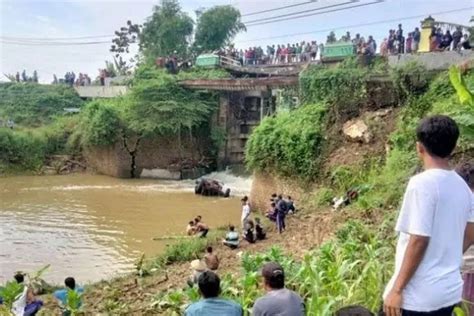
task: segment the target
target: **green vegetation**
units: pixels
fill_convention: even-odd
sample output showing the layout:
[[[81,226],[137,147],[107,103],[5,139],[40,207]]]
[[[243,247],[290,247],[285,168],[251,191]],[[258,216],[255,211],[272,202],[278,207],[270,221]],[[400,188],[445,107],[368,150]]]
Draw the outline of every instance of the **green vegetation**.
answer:
[[[82,106],[83,102],[72,87],[61,85],[41,85],[33,83],[2,83],[0,86],[0,120],[13,119],[16,124],[27,127],[36,127],[53,122],[55,116],[64,114],[64,108],[78,108]]]
[[[187,14],[182,11],[178,1],[174,0],[162,0],[159,5],[155,6],[152,14],[145,23],[139,37],[139,43],[141,51],[147,56],[152,59],[161,56],[167,56],[172,54],[176,51],[179,56],[184,56],[188,53],[189,40],[193,32],[193,20]]]
[[[387,235],[388,230],[385,223],[375,230],[357,221],[350,221],[339,230],[334,239],[325,243],[317,249],[309,251],[301,262],[285,254],[278,248],[272,248],[267,252],[254,255],[244,254],[241,260],[242,273],[237,277],[230,275],[225,275],[221,277],[222,296],[236,301],[244,307],[245,315],[249,315],[254,302],[263,293],[259,276],[259,270],[265,262],[276,261],[283,265],[285,270],[287,287],[298,292],[305,300],[308,315],[327,315],[344,306],[355,304],[362,304],[375,311],[381,306],[381,293],[392,271],[393,238]],[[200,299],[196,287],[183,290],[175,290],[158,294],[151,305],[159,311],[173,312],[177,314],[182,313],[187,304]]]
[[[143,25],[135,24],[129,20],[125,26],[116,31],[110,51],[114,53],[118,60],[116,68],[127,72],[136,61],[142,57],[148,62],[154,62],[156,58],[175,55],[184,59],[191,58],[202,52],[218,50],[229,44],[232,39],[240,32],[247,30],[240,19],[240,11],[231,6],[215,6],[208,9],[196,11],[197,21],[193,20],[188,14],[184,12],[177,0],[161,0],[159,4],[154,7],[152,14]],[[122,60],[130,51],[130,46],[138,42],[141,54],[128,61]]]
[[[318,172],[320,161],[317,159],[320,155],[323,140],[324,122],[326,110],[325,106],[321,104],[309,104],[290,112],[283,112],[278,114],[274,117],[269,117],[263,120],[259,126],[255,129],[250,138],[246,148],[246,162],[248,167],[254,170],[267,171],[274,171],[283,176],[288,176],[296,175],[303,179],[308,180],[312,179]]]
[[[3,148],[0,152],[0,174],[6,172],[39,171],[48,157],[58,154],[76,154],[79,150],[78,145],[73,142],[71,137],[76,130],[78,117],[65,117],[57,118],[52,124],[42,127],[34,129],[12,130],[4,128],[0,128],[0,148]]]
[[[24,286],[20,284],[14,280],[6,282],[6,283],[4,287],[0,287],[0,296],[3,300],[3,305],[5,305],[7,311],[11,309],[14,302],[19,295],[23,292]],[[1,308],[0,312],[2,312]]]
[[[368,225],[361,229],[348,226],[336,233],[337,238],[311,252],[311,257],[304,260],[300,268],[312,272],[307,277],[313,287],[301,286],[301,280],[291,274],[291,287],[306,297],[309,314],[322,315],[331,313],[343,305],[362,304],[375,312],[380,305],[382,288],[392,270],[393,237],[385,228],[393,226],[395,211],[387,212],[398,207],[407,181],[420,166],[415,151],[415,129],[420,119],[427,115],[442,114],[451,116],[461,128],[461,136],[458,147],[453,156],[455,161],[467,155],[472,157],[474,146],[474,110],[471,93],[474,89],[474,72],[462,75],[456,67],[435,77],[417,64],[392,70],[391,76],[402,108],[398,114],[395,130],[388,138],[389,150],[385,157],[366,157],[361,163],[335,166],[327,173],[318,178],[319,187],[308,201],[313,206],[328,205],[332,197],[344,194],[350,187],[359,189],[359,199],[348,208],[355,214],[360,210],[377,217],[379,213],[385,220],[382,228]],[[284,133],[289,127],[285,117],[292,117],[293,128],[304,129],[298,124],[302,110],[312,105],[304,105],[298,109],[278,115],[263,122],[252,135],[247,148],[247,165],[253,170],[262,170],[276,173],[281,176],[306,178],[299,167],[303,166],[320,165],[325,153],[319,149],[319,155],[299,155],[300,160],[293,166],[283,165],[288,162],[286,157],[276,150],[295,151],[285,141]],[[364,101],[364,72],[346,73],[346,69],[321,70],[313,69],[301,75],[301,95],[304,102],[322,102],[326,104],[326,121],[307,120],[317,124],[321,130],[328,131],[324,124],[340,121],[330,112],[337,108],[338,113],[347,120],[356,114],[351,107]],[[247,292],[237,288],[238,295],[227,295],[241,302]],[[292,146],[303,145],[308,141],[302,136],[300,142],[295,138]],[[326,131],[321,137],[326,142],[335,141]],[[357,236],[361,233],[376,234],[378,238]],[[368,239],[377,241],[368,243],[369,248],[361,249]],[[183,301],[190,301],[187,293],[183,292]],[[352,252],[346,249],[352,249],[356,255],[352,257]],[[346,91],[348,84],[353,85]],[[275,161],[275,157],[279,157],[280,161]]]
[[[217,50],[230,44],[232,39],[240,32],[247,29],[240,19],[241,15],[239,10],[234,7],[229,5],[223,6],[216,6],[206,10],[199,15],[195,37],[194,49],[197,53]]]
[[[0,92],[9,91],[0,102],[8,101],[4,111],[10,111],[11,117],[25,117],[24,122],[36,122],[45,124],[35,128],[17,127],[12,130],[0,127],[0,148],[6,148],[0,152],[0,173],[24,171],[39,171],[50,156],[57,155],[80,155],[84,147],[109,146],[119,142],[123,143],[133,157],[139,149],[140,140],[146,137],[153,137],[165,135],[177,135],[180,142],[182,137],[208,137],[213,134],[216,147],[221,140],[217,131],[210,132],[210,118],[217,105],[217,94],[185,89],[178,85],[178,80],[200,78],[219,78],[228,77],[228,73],[222,70],[196,70],[182,71],[176,76],[170,75],[152,65],[143,64],[137,69],[130,93],[123,97],[105,100],[93,100],[85,105],[81,114],[74,116],[61,116],[64,107],[74,106],[77,97],[79,103],[75,106],[82,106],[82,102],[71,88],[57,85],[51,86],[43,86],[35,84],[10,84],[0,85]],[[47,96],[31,95],[43,91],[55,91]],[[41,111],[44,98],[50,101],[46,108]],[[43,113],[35,116],[34,113]],[[47,113],[56,113],[48,116]],[[72,97],[67,93],[73,93]]]
[[[300,76],[300,98],[302,105],[293,111],[283,111],[272,117],[266,118],[253,132],[246,146],[246,165],[251,170],[271,172],[284,177],[296,177],[307,182],[315,179],[318,175],[323,158],[323,149],[326,142],[328,127],[335,122],[339,122],[352,115],[359,113],[360,107],[366,96],[366,86],[367,70],[351,63],[347,62],[335,68],[326,68],[319,66],[313,66],[303,72]]]

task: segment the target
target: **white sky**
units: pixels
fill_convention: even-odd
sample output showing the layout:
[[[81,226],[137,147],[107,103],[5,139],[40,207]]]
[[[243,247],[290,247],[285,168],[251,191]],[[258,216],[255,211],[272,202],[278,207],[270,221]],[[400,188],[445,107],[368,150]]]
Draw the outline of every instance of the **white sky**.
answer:
[[[24,46],[5,42],[5,37],[38,38],[66,38],[83,36],[110,35],[110,38],[87,39],[74,41],[102,41],[112,39],[114,31],[124,25],[129,19],[136,23],[142,23],[151,14],[153,5],[157,4],[158,0],[69,0],[65,1],[53,0],[0,0],[0,80],[5,80],[4,73],[15,73],[24,69],[30,74],[36,69],[42,83],[51,82],[54,73],[60,78],[68,71],[88,73],[92,77],[96,77],[99,68],[104,68],[104,60],[112,60],[112,55],[109,51],[110,44],[74,46]],[[335,29],[338,39],[345,31],[345,26],[371,23],[380,21],[393,20],[389,22],[350,28],[351,34],[359,33],[363,36],[373,35],[379,44],[390,28],[395,28],[400,18],[406,33],[419,25],[420,18],[405,19],[408,17],[464,8],[464,10],[447,14],[434,14],[435,19],[468,25],[470,17],[474,14],[474,0],[389,0],[375,5],[334,12],[288,21],[250,27],[246,33],[239,34],[236,39],[236,46],[240,48],[259,45],[295,43],[304,40],[324,41],[329,29]],[[194,9],[222,4],[231,4],[237,7],[243,14],[290,4],[305,2],[305,0],[181,0],[182,8],[194,18]],[[311,9],[326,5],[332,5],[351,0],[316,0],[314,4],[242,18],[246,21]],[[372,2],[375,0],[360,0],[359,4]],[[291,35],[298,33],[312,33],[301,35]]]

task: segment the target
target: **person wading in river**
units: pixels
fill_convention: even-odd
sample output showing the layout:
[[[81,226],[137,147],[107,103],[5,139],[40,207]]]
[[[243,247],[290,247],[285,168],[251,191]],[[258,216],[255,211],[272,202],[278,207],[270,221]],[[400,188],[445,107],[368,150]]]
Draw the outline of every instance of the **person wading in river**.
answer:
[[[209,227],[204,223],[199,219],[201,218],[196,217],[194,221],[195,223],[195,229],[197,234],[199,234],[199,237],[204,238],[206,237],[209,230]]]

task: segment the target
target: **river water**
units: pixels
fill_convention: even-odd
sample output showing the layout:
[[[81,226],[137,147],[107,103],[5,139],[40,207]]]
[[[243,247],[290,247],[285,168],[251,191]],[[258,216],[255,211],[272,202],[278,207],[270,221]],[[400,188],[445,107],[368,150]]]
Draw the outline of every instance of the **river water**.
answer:
[[[14,177],[0,178],[0,284],[11,278],[15,271],[32,272],[48,264],[52,264],[44,278],[51,282],[60,283],[66,276],[75,276],[81,283],[95,281],[133,270],[133,263],[144,253],[148,256],[159,254],[171,240],[152,241],[153,237],[183,234],[187,223],[197,215],[201,215],[210,228],[239,222],[240,210],[238,195],[247,194],[250,188],[251,180],[232,176],[224,173],[210,175],[223,181],[233,190],[234,197],[229,199],[194,196],[193,181],[124,180],[102,176],[81,174],[68,176]]]

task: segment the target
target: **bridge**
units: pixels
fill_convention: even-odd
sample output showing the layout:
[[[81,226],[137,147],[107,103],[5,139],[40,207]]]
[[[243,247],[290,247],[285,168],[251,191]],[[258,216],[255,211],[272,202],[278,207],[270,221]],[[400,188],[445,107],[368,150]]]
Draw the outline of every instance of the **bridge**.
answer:
[[[74,86],[75,90],[81,98],[112,98],[120,96],[126,94],[128,90],[128,86]]]

